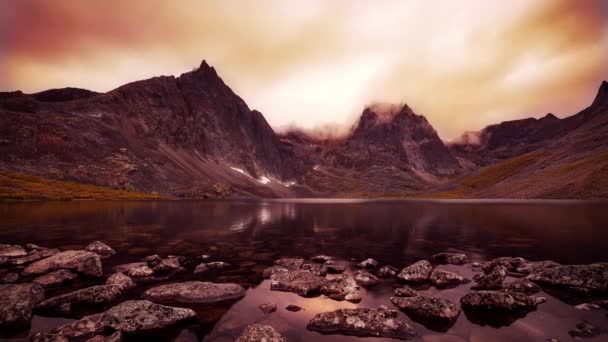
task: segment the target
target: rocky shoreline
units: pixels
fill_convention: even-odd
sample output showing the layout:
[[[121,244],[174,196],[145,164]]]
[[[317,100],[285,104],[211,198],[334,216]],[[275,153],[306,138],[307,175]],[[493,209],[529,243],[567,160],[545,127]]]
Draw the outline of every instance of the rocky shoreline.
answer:
[[[270,291],[291,292],[307,300],[322,295],[332,300],[353,303],[354,308],[315,312],[305,328],[317,333],[365,337],[381,337],[406,340],[420,336],[413,325],[419,324],[432,331],[446,333],[464,316],[474,324],[497,327],[506,326],[536,310],[547,299],[536,294],[542,291],[549,293],[558,292],[586,300],[574,307],[581,310],[608,310],[608,264],[564,265],[548,260],[532,261],[517,257],[503,257],[483,262],[471,262],[466,254],[443,252],[401,267],[383,264],[371,258],[361,261],[338,260],[327,255],[281,258],[262,272],[261,278],[267,279]],[[75,321],[30,336],[32,341],[119,341],[137,338],[172,340],[185,326],[196,325],[200,318],[202,306],[219,303],[235,303],[247,295],[249,285],[236,282],[215,282],[220,274],[235,267],[226,260],[215,260],[208,255],[189,256],[153,255],[109,268],[104,266],[117,252],[101,241],[95,241],[81,249],[63,250],[28,244],[22,246],[0,244],[0,329],[4,338],[29,331],[33,316],[71,318]],[[249,324],[236,341],[286,341],[281,327],[264,324]],[[366,301],[365,292],[384,283],[394,284],[393,294],[384,304],[372,308],[358,305]],[[593,337],[606,332],[592,323],[583,321],[572,327],[564,327],[572,337]],[[457,300],[442,296],[443,291],[470,284],[470,289]],[[265,315],[274,315],[278,306],[268,297],[268,302],[260,305],[259,310]],[[470,279],[456,271],[444,269],[445,265],[472,271],[474,275]],[[285,310],[298,313],[303,308],[290,304]],[[434,296],[423,292],[424,288],[436,288]]]

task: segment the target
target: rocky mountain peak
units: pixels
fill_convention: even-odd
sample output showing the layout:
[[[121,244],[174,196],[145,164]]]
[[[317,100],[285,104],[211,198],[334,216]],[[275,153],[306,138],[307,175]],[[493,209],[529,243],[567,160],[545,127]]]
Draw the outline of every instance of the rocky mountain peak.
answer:
[[[592,106],[595,106],[604,105],[608,104],[608,81],[603,81],[600,87],[593,103],[592,102]]]

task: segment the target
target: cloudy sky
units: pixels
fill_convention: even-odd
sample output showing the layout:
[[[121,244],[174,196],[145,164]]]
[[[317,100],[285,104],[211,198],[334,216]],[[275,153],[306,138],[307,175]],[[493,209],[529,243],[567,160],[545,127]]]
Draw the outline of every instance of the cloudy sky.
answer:
[[[601,81],[608,78],[608,1],[581,0],[513,0],[507,1],[467,0],[374,1],[306,0],[199,1],[121,0],[88,1],[72,0],[5,0],[0,3],[0,90],[22,90],[26,92],[69,86],[107,91],[127,82],[159,75],[177,75],[190,70],[205,59],[216,68],[226,83],[252,107],[261,111],[273,127],[280,129],[293,125],[306,128],[353,124],[365,105],[377,102],[407,103],[417,112],[426,116],[444,139],[449,140],[468,130],[477,130],[490,123],[553,112],[562,117],[576,112],[590,103]]]

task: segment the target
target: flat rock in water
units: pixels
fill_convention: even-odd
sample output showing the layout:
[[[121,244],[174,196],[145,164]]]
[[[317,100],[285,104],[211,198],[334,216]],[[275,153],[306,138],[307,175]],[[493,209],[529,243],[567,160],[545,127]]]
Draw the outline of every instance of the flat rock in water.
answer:
[[[131,269],[136,268],[143,266],[148,266],[148,262],[133,262],[135,263],[130,263],[118,265],[112,268],[115,272],[126,273]]]
[[[471,281],[455,273],[443,270],[434,269],[436,270],[433,270],[429,279],[432,284],[438,288],[443,288],[457,286],[463,284],[469,283]]]
[[[362,268],[367,268],[369,269],[377,267],[379,263],[375,259],[369,258],[365,260],[356,265],[357,267]]]
[[[517,257],[500,257],[488,262],[485,262],[482,266],[483,272],[488,272],[493,269],[496,265],[500,265],[506,268],[510,272],[516,272],[517,268],[522,264],[526,262],[525,258]]]
[[[272,275],[270,279],[271,280],[270,289],[276,291],[281,291],[292,292],[302,296],[310,295],[318,292],[327,281],[325,278],[313,274],[307,271],[291,271]]]
[[[466,254],[460,253],[451,253],[443,252],[445,253],[440,253],[432,255],[432,260],[438,263],[445,264],[463,265],[469,262],[469,260]]]
[[[34,284],[11,284],[9,285],[0,285],[0,330],[5,331],[16,331],[29,328],[32,317],[32,311],[38,302],[44,299],[44,290],[40,285]]]
[[[393,304],[408,315],[412,319],[424,325],[431,330],[446,331],[455,323],[461,312],[460,307],[446,299],[419,295],[408,297],[391,297],[390,299]]]
[[[422,294],[408,286],[403,286],[403,287],[395,289],[394,292],[394,296],[397,297],[410,297],[421,296]]]
[[[259,309],[265,314],[269,314],[276,311],[277,309],[277,305],[275,304],[270,303],[266,303],[258,306]]]
[[[359,291],[360,288],[354,278],[348,275],[341,275],[329,280],[320,288],[320,293],[332,299],[342,301],[340,300],[345,300],[350,302],[357,303],[361,301],[362,297]]]
[[[38,249],[30,251],[26,256],[15,257],[10,259],[9,262],[11,265],[16,266],[26,265],[31,263],[51,256],[60,252],[58,249]]]
[[[150,267],[146,265],[130,268],[127,272],[125,272],[126,275],[132,278],[142,278],[152,276],[154,272]]]
[[[382,307],[375,309],[368,308],[346,309],[340,309],[335,311],[322,313],[317,314],[307,325],[307,329],[325,334],[335,334],[364,337],[379,337],[399,339],[405,340],[414,338],[417,334],[407,323],[399,319],[397,311]]]
[[[67,251],[63,251],[41,260],[35,262],[31,264],[24,270],[22,274],[27,276],[32,275],[38,275],[61,269],[68,269],[86,275],[98,277],[102,276],[102,266],[100,257],[95,253],[82,250],[69,250]]]
[[[78,276],[68,270],[62,269],[61,270],[55,271],[41,276],[34,279],[33,282],[38,284],[44,287],[50,287],[57,286],[74,279]]]
[[[154,287],[148,290],[143,293],[143,298],[154,302],[165,303],[195,304],[208,303],[212,303],[241,298],[245,295],[246,289],[237,284],[229,283],[218,283],[195,281],[187,281],[189,282],[167,284]]]
[[[119,286],[124,290],[128,290],[134,288],[136,285],[130,277],[122,273],[116,273],[112,275],[106,280],[106,285],[115,285]]]
[[[407,267],[403,268],[397,277],[402,281],[416,283],[426,282],[429,278],[432,272],[433,268],[431,264],[426,260],[421,260]]]
[[[85,250],[95,253],[105,258],[105,257],[109,257],[115,254],[117,252],[116,251],[106,244],[100,241],[95,241],[91,243],[86,247],[85,246]]]
[[[586,321],[577,324],[575,329],[569,331],[568,334],[575,338],[590,338],[595,337],[601,334],[602,330],[598,327]]]
[[[477,284],[473,286],[474,289],[483,290],[497,290],[502,288],[502,282],[506,279],[507,273],[507,269],[503,266],[498,264],[486,273],[474,278]]]
[[[529,279],[538,283],[548,284],[579,292],[593,292],[604,293],[608,291],[608,264],[601,264],[580,265],[570,265],[556,266],[539,270],[532,273],[528,276]]]
[[[24,256],[28,254],[28,252],[22,247],[18,245],[14,245],[0,244],[0,257],[15,257]]]
[[[372,274],[366,271],[357,271],[354,278],[357,283],[362,286],[367,288],[375,286],[381,283],[381,280]]]
[[[277,265],[266,268],[263,272],[263,277],[264,279],[268,279],[273,275],[279,273],[284,273],[289,272],[289,269],[286,268],[282,266],[275,266]]]
[[[130,336],[149,336],[177,326],[188,321],[193,320],[197,317],[195,312],[191,309],[170,307],[157,304],[144,300],[130,300],[117,305],[102,313],[88,316],[55,329],[49,333],[37,333],[32,340],[36,342],[49,341],[76,340],[84,340],[99,335],[104,335],[114,331],[119,331]]]
[[[273,328],[269,326],[265,325],[256,324],[252,324],[247,326],[247,327],[243,332],[236,340],[236,342],[285,342],[286,340],[282,335]]]
[[[511,291],[523,293],[529,295],[537,293],[541,291],[541,288],[533,282],[526,278],[522,278],[524,279],[519,279],[511,282],[503,283],[503,288]]]
[[[182,268],[178,258],[166,258],[161,260],[153,266],[153,271],[156,272],[161,272],[174,271],[181,270]]]
[[[45,300],[39,303],[36,308],[36,312],[55,315],[63,315],[70,316],[78,313],[77,311],[82,309],[87,310],[104,309],[115,303],[119,299],[125,290],[117,285],[99,285],[68,293]]]
[[[399,270],[396,268],[392,266],[387,265],[382,267],[377,271],[377,275],[382,278],[393,278],[398,274]]]
[[[524,274],[529,274],[541,270],[558,266],[562,265],[551,260],[546,260],[544,261],[529,261],[523,262],[516,267],[516,272]]]
[[[276,266],[277,265],[282,266],[291,270],[295,270],[300,269],[303,263],[304,263],[304,259],[300,258],[282,258],[275,261]]]
[[[472,309],[495,310],[505,310],[509,311],[514,310],[530,310],[535,308],[538,304],[542,303],[546,300],[541,297],[537,297],[529,296],[519,292],[503,291],[472,291],[461,298],[461,304],[463,308]]]

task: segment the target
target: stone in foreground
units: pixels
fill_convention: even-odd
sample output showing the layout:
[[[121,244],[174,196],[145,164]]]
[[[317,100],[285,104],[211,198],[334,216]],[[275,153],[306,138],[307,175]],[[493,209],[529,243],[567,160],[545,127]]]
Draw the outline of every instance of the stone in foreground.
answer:
[[[469,262],[469,260],[466,254],[460,253],[451,253],[443,252],[445,253],[440,253],[432,255],[432,260],[438,263],[445,264],[461,265],[465,264]]]
[[[144,300],[130,300],[115,306],[103,313],[88,316],[55,329],[50,333],[37,333],[32,340],[36,342],[49,341],[84,340],[99,335],[109,335],[116,330],[131,336],[148,336],[159,333],[195,318],[196,314],[193,310],[184,308],[177,308],[160,305]]]
[[[366,308],[350,309],[342,309],[334,311],[317,314],[307,325],[307,329],[325,334],[338,334],[351,336],[368,337],[381,337],[399,339],[405,340],[414,338],[416,335],[415,331],[405,322],[398,319],[398,312],[382,307],[375,309]]]
[[[100,241],[94,241],[86,247],[85,246],[85,250],[95,253],[99,255],[104,258],[110,257],[116,253],[116,251],[106,244]]]
[[[124,289],[117,285],[99,285],[68,293],[45,300],[38,304],[36,311],[46,314],[70,316],[77,313],[79,309],[85,310],[100,309],[104,309],[115,303],[119,299],[123,293]]]
[[[541,297],[537,297],[529,296],[519,292],[503,291],[474,291],[467,294],[461,298],[461,304],[463,308],[472,309],[495,310],[505,310],[509,311],[514,310],[533,310],[538,304],[542,303],[546,300]]]
[[[277,273],[270,277],[271,282],[270,286],[271,290],[280,291],[292,292],[302,296],[307,296],[319,292],[322,286],[326,284],[327,280],[324,278],[313,274],[307,271],[289,271],[291,272]]]
[[[474,278],[477,284],[473,286],[474,289],[483,290],[497,290],[502,288],[502,284],[505,279],[507,275],[507,268],[499,264],[498,264],[486,273]]]
[[[236,340],[236,342],[285,342],[286,340],[282,335],[273,328],[269,326],[257,324],[252,324],[247,326],[247,327],[243,332]]]
[[[0,257],[15,257],[24,256],[28,254],[28,252],[22,247],[18,245],[14,245],[0,244]]]
[[[443,270],[434,269],[431,274],[430,279],[429,277],[430,282],[438,288],[454,287],[463,284],[469,283],[471,281],[455,273]]]
[[[32,311],[37,303],[41,301],[44,297],[44,290],[40,285],[34,284],[13,284],[9,285],[0,285],[0,331],[16,331],[29,328],[32,317]]]
[[[345,300],[350,302],[357,303],[361,301],[362,297],[359,291],[359,287],[356,282],[354,278],[348,275],[341,275],[333,279],[328,280],[325,285],[322,286],[320,290],[321,294],[325,295],[330,298],[338,301]]]
[[[571,265],[555,266],[539,270],[530,274],[528,278],[533,281],[539,283],[552,285],[579,292],[593,292],[604,293],[608,291],[608,264],[599,264],[579,265]]]
[[[447,299],[418,295],[409,297],[391,297],[391,302],[402,311],[406,313],[412,319],[424,325],[431,330],[446,331],[455,323],[461,312],[460,307]]]
[[[432,265],[426,260],[422,260],[402,269],[398,276],[397,276],[399,280],[406,282],[417,283],[426,282],[429,278],[433,269]]]
[[[34,279],[33,282],[38,284],[44,287],[50,287],[57,286],[74,279],[78,276],[77,275],[67,270],[61,269],[62,270],[55,271],[41,276]]]
[[[237,284],[229,283],[218,283],[195,281],[189,281],[187,282],[162,285],[149,289],[143,293],[143,298],[154,302],[163,303],[195,304],[220,302],[230,300],[239,299],[245,295],[246,289]]]
[[[30,265],[24,270],[22,274],[27,276],[34,275],[39,275],[54,271],[61,269],[68,269],[86,275],[98,277],[102,276],[102,266],[100,258],[96,253],[82,250],[67,250],[69,251],[60,252],[49,257],[35,262]]]

